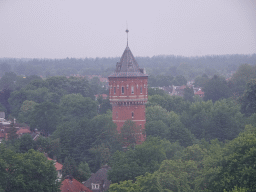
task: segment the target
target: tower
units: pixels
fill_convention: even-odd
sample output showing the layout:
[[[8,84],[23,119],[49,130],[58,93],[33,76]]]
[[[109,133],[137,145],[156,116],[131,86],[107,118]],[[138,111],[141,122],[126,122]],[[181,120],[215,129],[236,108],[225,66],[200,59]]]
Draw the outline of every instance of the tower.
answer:
[[[115,71],[108,77],[109,81],[109,96],[110,102],[112,106],[112,118],[113,122],[117,124],[117,131],[120,133],[123,125],[126,120],[131,120],[136,123],[136,125],[141,127],[142,132],[145,128],[146,119],[145,114],[145,105],[147,101],[148,97],[148,92],[147,88],[148,76],[143,69],[139,68],[139,66],[134,57],[128,45],[128,30],[126,30],[127,34],[127,45],[119,62],[117,62]],[[141,136],[139,143],[145,140],[145,137]]]

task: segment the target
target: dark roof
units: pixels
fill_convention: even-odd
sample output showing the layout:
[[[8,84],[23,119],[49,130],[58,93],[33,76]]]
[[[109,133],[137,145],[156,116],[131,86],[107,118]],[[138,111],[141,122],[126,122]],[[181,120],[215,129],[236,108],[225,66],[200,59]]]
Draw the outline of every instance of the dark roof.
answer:
[[[94,174],[92,174],[92,176],[85,182],[85,186],[89,188],[91,188],[91,185],[92,183],[97,184],[102,184],[102,185],[104,184],[104,190],[107,190],[109,187],[111,183],[108,179],[107,181],[107,176],[108,176],[107,174],[108,170],[112,169],[110,167],[106,165],[107,166],[104,166],[100,169]],[[104,182],[103,184],[102,182],[103,180]]]
[[[139,68],[139,66],[134,57],[129,47],[127,46],[120,60],[120,62],[117,62],[116,67],[116,69],[113,74],[112,74],[108,77],[128,77],[145,76],[149,76],[146,74],[144,74],[143,69]]]

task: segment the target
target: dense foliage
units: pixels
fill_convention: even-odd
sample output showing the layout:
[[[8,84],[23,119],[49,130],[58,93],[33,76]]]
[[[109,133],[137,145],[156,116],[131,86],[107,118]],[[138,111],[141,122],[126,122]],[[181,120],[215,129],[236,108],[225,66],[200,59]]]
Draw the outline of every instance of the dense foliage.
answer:
[[[24,153],[17,153],[13,150],[6,148],[5,144],[0,144],[0,191],[9,192],[25,192],[29,191],[34,192],[55,192],[59,191],[60,183],[56,181],[57,177],[57,173],[54,166],[52,161],[47,160],[47,158],[41,153],[32,149],[31,149]]]

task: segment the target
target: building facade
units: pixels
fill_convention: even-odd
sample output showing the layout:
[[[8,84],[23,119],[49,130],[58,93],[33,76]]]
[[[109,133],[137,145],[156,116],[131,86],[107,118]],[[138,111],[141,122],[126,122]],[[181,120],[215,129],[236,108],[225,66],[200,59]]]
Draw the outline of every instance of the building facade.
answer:
[[[131,120],[136,123],[137,126],[140,126],[141,134],[145,128],[146,119],[145,114],[145,105],[148,99],[148,91],[147,86],[148,80],[148,76],[143,69],[139,68],[139,66],[134,57],[127,43],[127,46],[119,62],[117,62],[115,72],[108,77],[109,81],[109,99],[112,106],[112,118],[113,122],[117,124],[117,131],[120,133],[123,125],[126,120]],[[146,137],[142,136],[141,137],[140,141],[144,141]]]

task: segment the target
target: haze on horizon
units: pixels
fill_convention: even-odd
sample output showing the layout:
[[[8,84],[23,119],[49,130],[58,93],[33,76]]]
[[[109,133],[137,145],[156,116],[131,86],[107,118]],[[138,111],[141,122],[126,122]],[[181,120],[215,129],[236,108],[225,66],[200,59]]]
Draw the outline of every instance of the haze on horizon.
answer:
[[[12,0],[0,0],[0,58],[6,57],[13,58],[62,58],[71,57],[75,58],[96,57],[120,57],[126,46],[126,22],[128,23],[129,33],[129,46],[135,56],[173,55],[192,56],[233,54],[252,54],[256,53],[256,0],[226,0],[202,1],[198,0],[194,1],[189,0],[177,1],[172,0],[148,1],[143,0],[139,1],[132,0],[128,1],[116,0],[103,1],[103,0],[94,1],[80,0],[50,0],[38,1],[24,0],[20,1]]]

